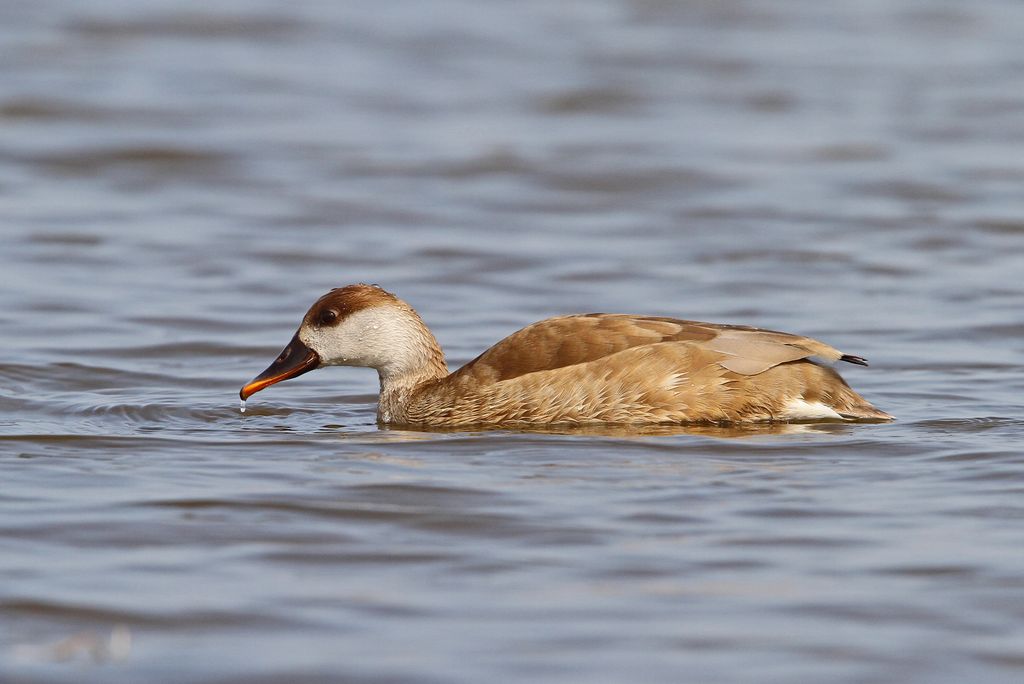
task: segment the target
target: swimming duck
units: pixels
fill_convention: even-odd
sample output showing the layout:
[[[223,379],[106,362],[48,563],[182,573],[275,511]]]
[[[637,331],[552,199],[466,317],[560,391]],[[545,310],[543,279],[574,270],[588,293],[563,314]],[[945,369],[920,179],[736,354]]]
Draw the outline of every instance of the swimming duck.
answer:
[[[269,386],[327,365],[369,367],[378,370],[380,387],[377,421],[382,425],[414,427],[692,423],[732,423],[769,421],[852,420],[884,421],[893,419],[853,391],[833,368],[809,359],[867,365],[863,358],[845,354],[815,339],[739,325],[723,325],[653,316],[596,313],[561,316],[540,321],[511,334],[455,372],[450,374],[440,345],[412,306],[376,285],[356,284],[332,290],[313,303],[290,342],[274,362],[239,391],[242,400]]]

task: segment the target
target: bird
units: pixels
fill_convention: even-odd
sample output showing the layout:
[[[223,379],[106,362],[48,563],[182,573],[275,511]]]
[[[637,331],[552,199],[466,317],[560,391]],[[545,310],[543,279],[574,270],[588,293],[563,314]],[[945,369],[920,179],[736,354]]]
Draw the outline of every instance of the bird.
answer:
[[[310,307],[290,342],[270,366],[240,389],[241,401],[274,384],[326,366],[370,367],[378,371],[380,389],[376,420],[380,426],[412,429],[494,427],[687,424],[727,424],[770,422],[838,421],[884,422],[894,419],[852,390],[829,363],[840,361],[867,366],[863,357],[849,355],[813,338],[748,326],[717,324],[658,316],[600,313],[567,315],[544,319],[509,335],[454,372],[449,372],[441,346],[416,311],[402,299],[378,286],[360,283],[330,290]]]

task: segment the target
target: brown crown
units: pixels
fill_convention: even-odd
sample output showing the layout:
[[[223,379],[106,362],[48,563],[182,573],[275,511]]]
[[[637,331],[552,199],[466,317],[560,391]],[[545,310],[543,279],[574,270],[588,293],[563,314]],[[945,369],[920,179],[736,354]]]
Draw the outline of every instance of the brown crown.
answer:
[[[395,304],[401,301],[394,295],[377,286],[362,283],[358,283],[339,288],[335,288],[320,298],[311,306],[304,319],[304,323],[320,327],[336,325],[350,315],[358,311],[383,304]]]

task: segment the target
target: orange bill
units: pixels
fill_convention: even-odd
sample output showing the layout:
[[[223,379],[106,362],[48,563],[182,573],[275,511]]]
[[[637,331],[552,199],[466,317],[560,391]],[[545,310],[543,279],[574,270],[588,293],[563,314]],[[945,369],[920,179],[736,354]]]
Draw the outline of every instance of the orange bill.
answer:
[[[240,391],[240,396],[243,401],[253,394],[273,384],[301,375],[318,367],[320,363],[320,359],[317,353],[309,348],[301,341],[296,333],[286,347],[270,366],[244,386]]]

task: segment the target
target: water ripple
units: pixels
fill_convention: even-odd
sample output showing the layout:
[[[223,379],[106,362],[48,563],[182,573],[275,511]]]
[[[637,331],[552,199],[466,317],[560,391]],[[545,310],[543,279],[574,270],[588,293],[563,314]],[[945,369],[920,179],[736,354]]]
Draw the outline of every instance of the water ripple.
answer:
[[[856,3],[625,2],[551,3],[294,3],[68,2],[0,4],[0,197],[4,218],[0,298],[0,682],[577,682],[780,681],[1019,682],[1024,672],[1024,527],[1022,285],[1024,4],[990,0],[941,6],[921,0]],[[275,358],[312,300],[330,287],[376,281],[407,299],[438,334],[454,367],[520,327],[548,316],[594,310],[646,313],[798,331],[870,358],[870,369],[841,368],[850,385],[899,417],[895,423],[430,431],[379,429],[375,422],[377,376],[368,369],[330,368],[272,387],[238,413],[238,388]]]

